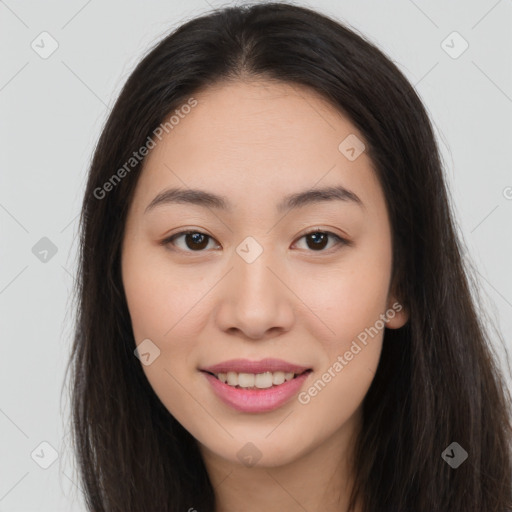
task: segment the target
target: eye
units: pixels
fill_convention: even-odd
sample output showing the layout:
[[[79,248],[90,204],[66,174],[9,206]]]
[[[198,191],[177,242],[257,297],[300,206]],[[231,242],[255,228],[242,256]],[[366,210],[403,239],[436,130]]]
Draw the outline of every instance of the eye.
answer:
[[[211,236],[199,231],[189,230],[174,234],[161,242],[162,245],[171,245],[176,246],[181,250],[185,252],[201,252],[208,247],[209,240],[215,240]],[[341,245],[351,245],[351,242],[329,231],[323,231],[318,229],[314,229],[303,235],[299,240],[306,239],[307,248],[315,252],[327,252],[334,247]],[[330,237],[334,242],[328,250],[324,251],[329,241]],[[181,247],[175,241],[183,238],[184,243]]]
[[[303,235],[299,240],[306,239],[306,243],[307,247],[315,252],[327,252],[334,247],[338,245],[352,245],[349,241],[331,232],[327,231],[323,231],[318,229],[314,229]],[[329,237],[333,239],[335,243],[326,251],[324,250],[329,241]]]
[[[185,248],[181,247],[177,247],[186,252],[201,252],[207,246],[210,239],[215,240],[207,234],[197,231],[189,230],[191,231],[186,231],[175,234],[162,241],[162,245],[177,245],[174,241],[184,236]]]

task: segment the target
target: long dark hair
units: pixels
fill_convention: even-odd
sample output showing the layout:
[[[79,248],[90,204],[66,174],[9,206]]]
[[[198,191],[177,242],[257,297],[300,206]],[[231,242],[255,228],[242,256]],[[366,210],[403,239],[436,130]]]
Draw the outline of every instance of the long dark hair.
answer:
[[[366,147],[385,195],[393,236],[392,286],[411,316],[404,328],[385,331],[380,365],[363,404],[363,423],[356,447],[352,504],[363,503],[365,512],[389,511],[398,512],[503,512],[512,507],[512,489],[510,400],[482,318],[463,245],[458,236],[432,124],[415,90],[389,58],[362,36],[333,19],[306,8],[283,3],[260,3],[219,9],[185,23],[151,49],[129,77],[106,122],[91,163],[81,216],[78,278],[76,282],[76,332],[71,356],[73,440],[88,509],[95,512],[160,511],[214,511],[215,494],[194,438],[169,413],[152,390],[134,353],[135,344],[120,272],[120,253],[127,211],[144,161],[139,162],[108,188],[104,186],[173,111],[203,89],[222,81],[262,78],[310,88],[318,92],[349,119],[364,136]],[[455,470],[440,455],[454,441],[468,452],[468,459]]]

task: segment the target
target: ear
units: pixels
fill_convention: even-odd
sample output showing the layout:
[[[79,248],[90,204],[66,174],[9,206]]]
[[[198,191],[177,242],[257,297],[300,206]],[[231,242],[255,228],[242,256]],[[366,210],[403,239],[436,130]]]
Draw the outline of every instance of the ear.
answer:
[[[385,315],[386,316],[385,325],[388,328],[393,329],[397,329],[402,327],[409,319],[409,312],[405,306],[396,298],[395,294],[390,294],[388,297],[387,309]]]

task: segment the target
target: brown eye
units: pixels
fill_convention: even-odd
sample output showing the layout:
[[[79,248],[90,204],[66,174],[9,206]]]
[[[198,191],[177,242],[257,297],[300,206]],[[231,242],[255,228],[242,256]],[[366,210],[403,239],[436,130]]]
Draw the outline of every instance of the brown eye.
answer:
[[[307,248],[313,251],[320,252],[328,252],[329,249],[337,245],[350,245],[348,241],[331,232],[327,231],[321,231],[317,229],[317,230],[307,233],[300,238],[305,239]],[[333,239],[335,243],[325,251],[324,250],[328,244],[330,239]]]
[[[200,252],[208,246],[208,242],[213,238],[206,234],[198,231],[185,231],[173,235],[162,242],[163,245],[171,244],[172,245],[178,246],[178,248],[187,252]],[[175,241],[183,237],[185,243],[185,247],[181,246],[181,248]]]
[[[201,233],[189,233],[185,235],[185,242],[188,248],[195,250],[200,250],[204,248],[208,245],[208,236]]]
[[[316,250],[320,250],[324,249],[327,244],[328,240],[328,234],[321,232],[314,232],[306,236],[307,243],[309,248]]]

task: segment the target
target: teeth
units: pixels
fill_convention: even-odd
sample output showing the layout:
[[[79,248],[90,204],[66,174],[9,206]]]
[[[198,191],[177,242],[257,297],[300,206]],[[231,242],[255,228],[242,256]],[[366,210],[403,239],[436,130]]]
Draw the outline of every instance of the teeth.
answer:
[[[261,389],[269,388],[273,385],[279,385],[294,378],[295,374],[292,372],[287,372],[277,371],[275,372],[266,372],[257,374],[247,373],[241,373],[231,372],[215,374],[220,381],[234,387],[249,388],[255,387]]]
[[[272,381],[273,385],[278,385],[282,384],[286,380],[285,377],[285,373],[281,371],[277,371],[279,372],[274,372],[272,375]]]
[[[272,387],[273,383],[273,377],[271,372],[265,372],[267,373],[256,374],[254,378],[255,383],[255,387],[262,389]]]
[[[243,388],[254,387],[255,383],[255,376],[254,374],[244,373],[239,373],[238,376],[238,385]]]

